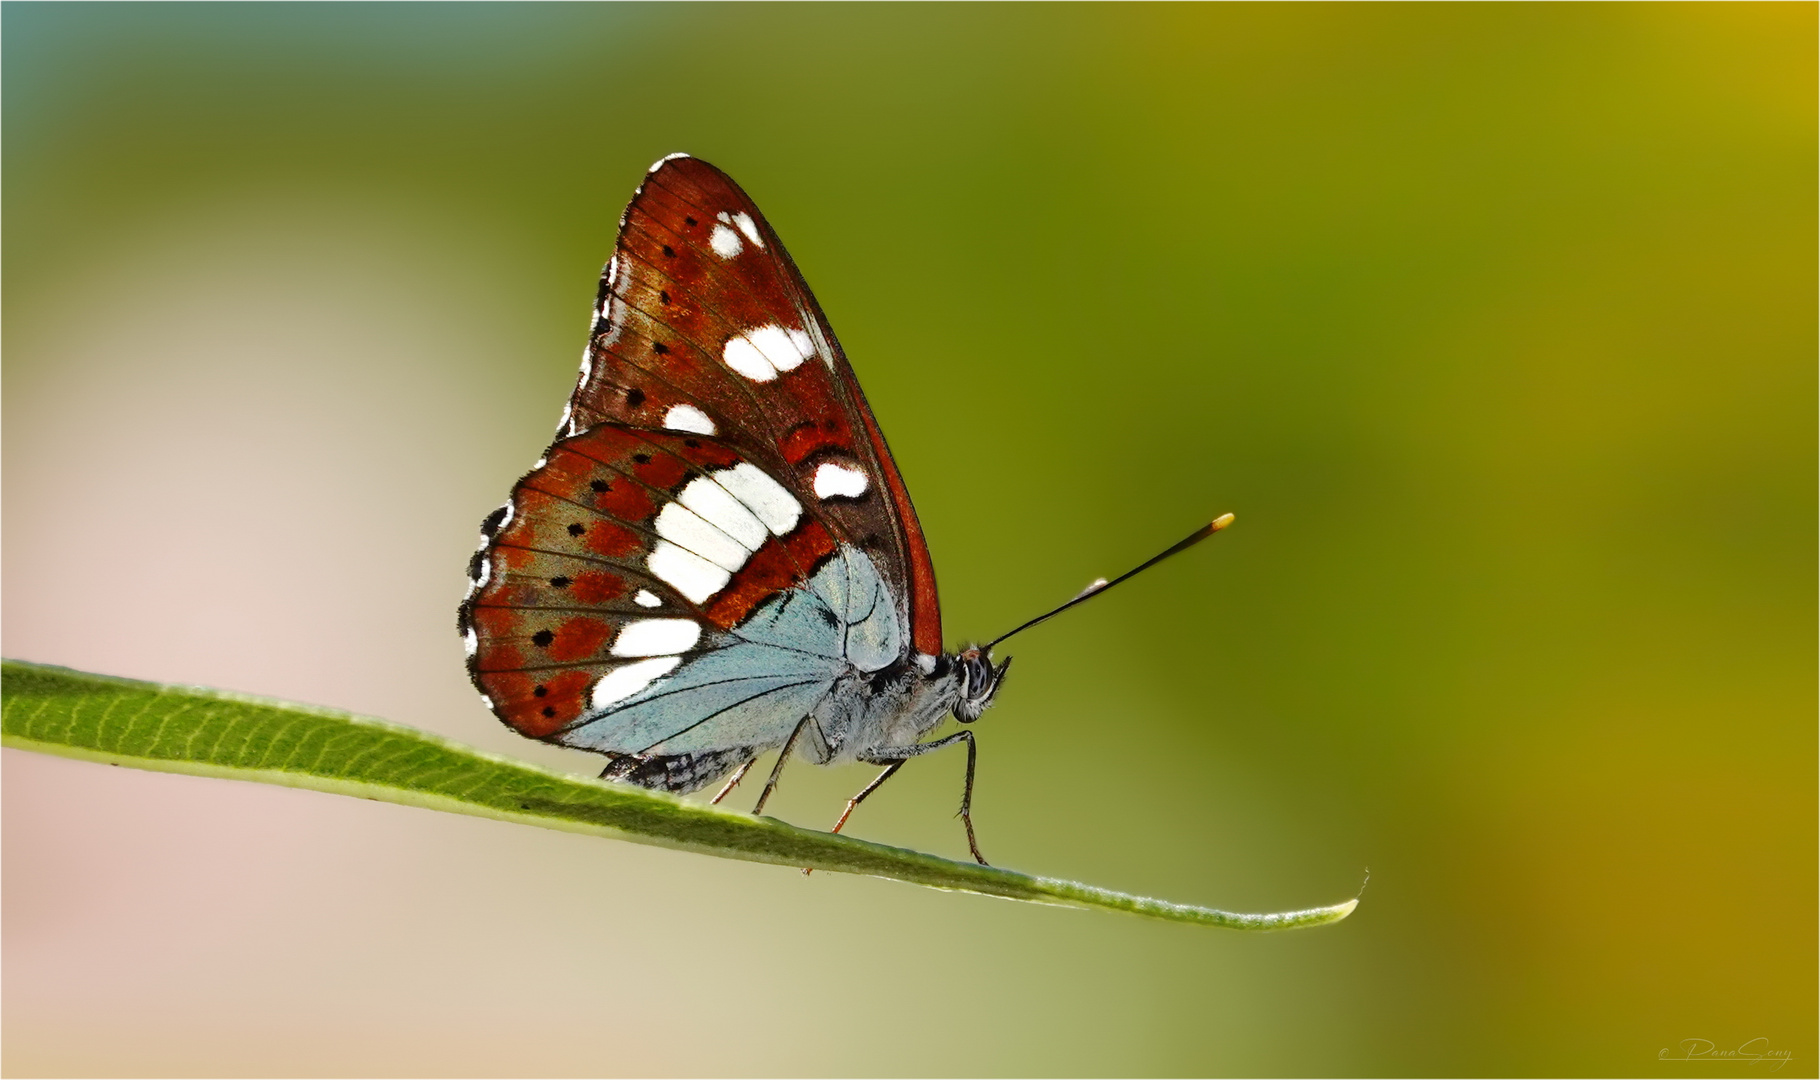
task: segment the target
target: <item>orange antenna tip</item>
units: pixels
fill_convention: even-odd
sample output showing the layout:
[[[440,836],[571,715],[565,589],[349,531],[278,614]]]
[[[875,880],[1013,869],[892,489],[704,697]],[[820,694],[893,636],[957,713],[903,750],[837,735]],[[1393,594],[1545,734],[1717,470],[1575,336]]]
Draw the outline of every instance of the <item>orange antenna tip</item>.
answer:
[[[1211,522],[1211,530],[1215,532],[1219,531],[1231,525],[1235,519],[1234,513],[1227,513],[1218,517]]]

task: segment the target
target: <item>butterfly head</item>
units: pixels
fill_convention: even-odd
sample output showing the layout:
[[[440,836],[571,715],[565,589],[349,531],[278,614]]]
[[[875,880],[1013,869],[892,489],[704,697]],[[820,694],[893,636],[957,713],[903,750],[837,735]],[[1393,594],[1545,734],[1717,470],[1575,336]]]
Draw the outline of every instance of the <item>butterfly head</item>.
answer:
[[[1011,664],[1011,657],[995,666],[984,648],[968,647],[954,657],[955,670],[959,685],[959,694],[952,708],[953,715],[960,723],[969,724],[975,721],[992,702]]]

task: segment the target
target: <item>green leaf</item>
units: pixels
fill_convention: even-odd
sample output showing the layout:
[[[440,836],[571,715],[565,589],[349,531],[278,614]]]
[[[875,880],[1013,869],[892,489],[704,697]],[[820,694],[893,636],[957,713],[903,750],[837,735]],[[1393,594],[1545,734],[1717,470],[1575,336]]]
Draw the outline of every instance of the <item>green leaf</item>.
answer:
[[[1248,914],[1177,904],[880,845],[681,800],[635,787],[570,776],[486,753],[414,729],[335,711],[200,688],[142,682],[11,660],[0,662],[0,732],[5,746],[150,770],[270,783],[591,834],[751,861],[884,877],[939,888],[1044,903],[1103,908],[1179,921],[1245,929],[1279,929],[1331,923],[1350,915],[1358,900],[1293,912]]]

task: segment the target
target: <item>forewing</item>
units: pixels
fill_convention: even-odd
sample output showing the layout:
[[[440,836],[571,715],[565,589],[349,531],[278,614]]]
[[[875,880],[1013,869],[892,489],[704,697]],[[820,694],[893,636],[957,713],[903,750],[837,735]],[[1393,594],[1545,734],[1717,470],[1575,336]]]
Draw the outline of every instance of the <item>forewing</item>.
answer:
[[[749,197],[723,172],[698,159],[675,155],[655,166],[625,212],[613,258],[603,273],[590,344],[562,432],[570,435],[607,420],[647,428],[688,430],[721,436],[786,486],[833,535],[870,553],[890,586],[919,652],[941,652],[940,610],[929,554],[905,486],[838,341],[775,231]]]

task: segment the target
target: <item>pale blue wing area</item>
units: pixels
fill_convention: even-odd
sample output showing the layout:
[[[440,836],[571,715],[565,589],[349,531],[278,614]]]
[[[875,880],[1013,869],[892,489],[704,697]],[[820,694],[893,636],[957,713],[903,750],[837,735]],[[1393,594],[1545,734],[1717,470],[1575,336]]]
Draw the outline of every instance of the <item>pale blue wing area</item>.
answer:
[[[837,673],[843,663],[842,633],[838,612],[816,589],[816,583],[826,577],[837,576],[844,584],[846,576],[845,561],[837,554],[812,577],[808,589],[794,588],[766,602],[732,633],[736,643],[729,649],[738,649],[747,644],[816,658]]]
[[[667,676],[586,718],[557,737],[563,744],[597,751],[673,755],[740,747],[759,749],[780,745],[847,670],[875,671],[899,659],[904,637],[897,603],[867,555],[845,545],[811,577],[807,588],[791,589],[764,604],[719,647],[686,660]]]
[[[791,650],[743,641],[690,660],[670,675],[602,715],[566,732],[562,742],[590,749],[637,753],[675,754],[735,746],[762,747],[781,744],[793,728],[833,684],[839,672],[838,662]]]
[[[844,640],[837,642],[837,653],[861,671],[876,671],[901,658],[904,639],[897,602],[881,578],[870,558],[863,551],[843,545],[835,557],[810,580],[810,589],[826,603],[844,629]]]
[[[739,700],[675,735],[643,748],[642,753],[675,755],[733,747],[751,747],[759,749],[782,744],[801,720],[809,714],[834,685],[830,680],[821,682],[788,684],[755,694],[747,689]]]

